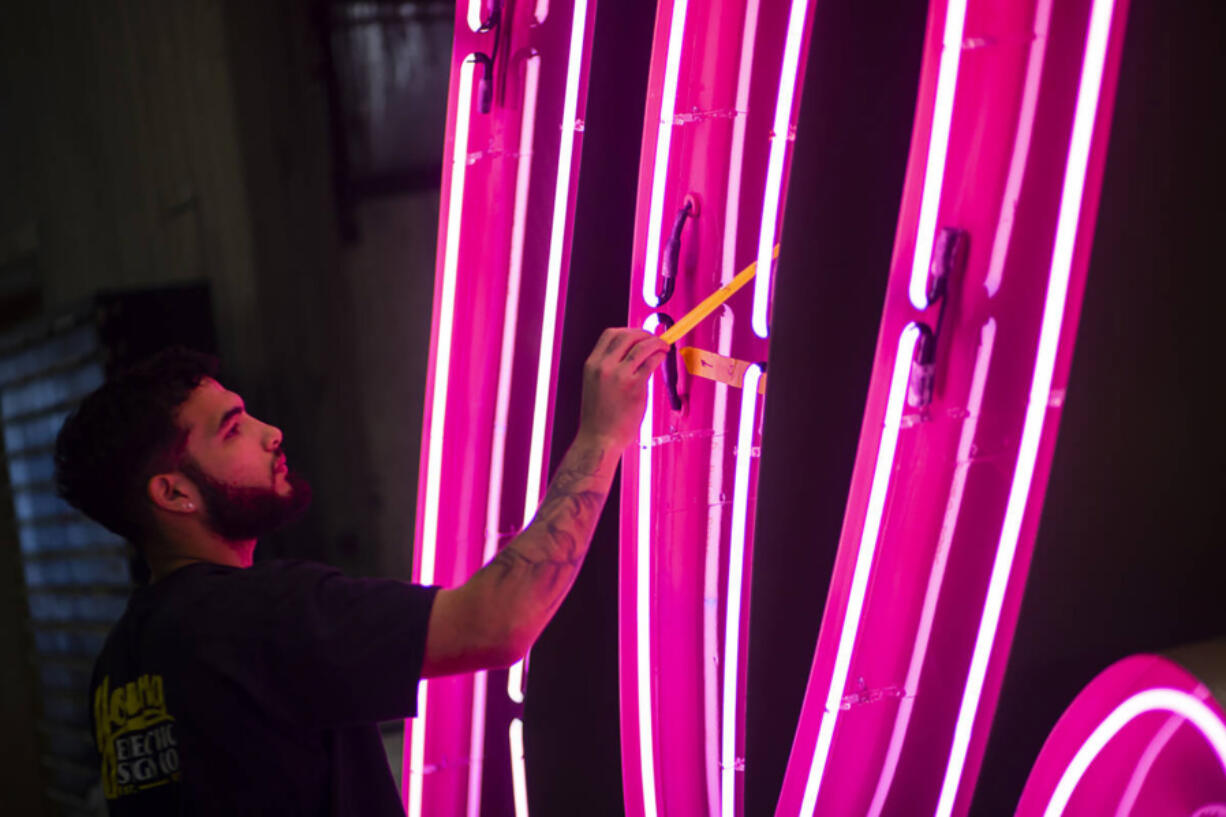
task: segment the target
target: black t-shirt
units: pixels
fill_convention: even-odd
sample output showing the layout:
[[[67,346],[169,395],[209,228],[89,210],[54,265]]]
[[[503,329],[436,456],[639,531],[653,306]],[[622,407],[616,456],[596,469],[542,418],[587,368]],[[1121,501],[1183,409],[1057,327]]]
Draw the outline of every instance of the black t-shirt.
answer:
[[[202,563],[183,567],[153,585],[136,590],[95,663],[90,700],[93,729],[101,759],[103,789],[112,815],[404,815],[376,723],[414,715],[430,610],[437,590],[388,579],[352,579],[331,568],[307,562],[269,561],[245,569]]]

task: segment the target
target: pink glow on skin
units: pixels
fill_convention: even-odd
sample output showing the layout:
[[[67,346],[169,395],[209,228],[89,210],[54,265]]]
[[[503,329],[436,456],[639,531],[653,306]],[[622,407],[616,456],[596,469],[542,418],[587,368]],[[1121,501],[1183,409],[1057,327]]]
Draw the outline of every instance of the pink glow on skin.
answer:
[[[656,289],[659,270],[660,243],[662,224],[664,195],[666,186],[679,76],[680,61],[683,48],[687,8],[687,0],[674,0],[671,11],[670,29],[653,168],[653,177],[649,210],[643,282],[643,298],[645,303],[653,308],[659,305]]]
[[[460,67],[457,108],[444,255],[442,289],[435,361],[430,430],[428,436],[425,512],[418,573],[415,578],[418,583],[428,585],[435,583],[435,567],[442,459],[450,367],[451,345],[454,321],[456,281],[471,107],[474,66],[470,57],[463,60]],[[419,683],[417,717],[408,722],[411,731],[408,793],[406,807],[408,817],[420,817],[422,807],[425,737],[425,718],[427,710],[429,682],[424,680]]]
[[[725,624],[723,701],[721,763],[721,814],[725,817],[734,817],[737,764],[736,754],[738,689],[741,643],[742,592],[748,517],[750,468],[753,456],[753,435],[757,420],[758,385],[762,375],[762,366],[755,364],[746,369],[742,387],[734,481]]]
[[[1014,474],[997,551],[957,721],[947,767],[935,813],[936,817],[950,817],[961,782],[971,735],[997,630],[1029,495],[1051,391],[1057,349],[1061,333],[1094,127],[1096,120],[1114,4],[1113,0],[1095,0],[1092,7],[1058,217],[1050,274],[1033,377]]]
[[[636,556],[636,690],[639,736],[639,750],[644,814],[653,817],[657,814],[654,750],[654,729],[652,721],[651,610],[650,597],[651,583],[650,566],[651,562],[652,460],[654,441],[654,377],[648,380],[645,414],[640,427],[639,444]],[[659,316],[653,312],[644,322],[643,329],[654,334],[659,325]]]
[[[768,318],[772,263],[779,230],[784,164],[791,138],[791,122],[795,99],[795,92],[800,63],[800,47],[804,32],[808,0],[792,0],[787,27],[767,170],[762,217],[757,252],[757,269],[764,274],[755,275],[752,314],[752,327],[758,337],[767,338],[769,334]]]
[[[953,537],[962,503],[963,495],[971,462],[971,452],[978,424],[996,333],[996,321],[990,317],[982,329],[967,402],[967,415],[958,442],[955,471],[922,609],[916,640],[904,685],[905,695],[901,701],[877,786],[868,813],[869,817],[879,817],[887,799],[896,771],[908,728],[921,674],[923,669]]]
[[[827,696],[799,813],[807,817],[814,812],[826,765],[863,609],[883,515],[901,422],[914,350],[919,336],[918,326],[911,322],[901,333],[897,348],[863,529],[855,562],[853,577]]]
[[[1098,726],[1083,743],[1066,768],[1055,788],[1044,812],[1044,817],[1061,817],[1073,793],[1090,765],[1111,739],[1130,722],[1142,714],[1157,711],[1167,711],[1179,716],[1197,728],[1213,751],[1226,775],[1226,726],[1218,715],[1200,699],[1186,691],[1167,687],[1157,687],[1138,692],[1119,704]]]
[[[932,121],[909,290],[910,301],[914,308],[922,311],[928,307],[927,287],[928,271],[933,249],[947,157],[955,93],[963,39],[967,0],[950,0],[947,6]]]
[[[989,297],[995,296],[1002,280],[1004,263],[1010,242],[1021,185],[1028,159],[1039,89],[1046,49],[1052,5],[1052,0],[1039,0],[1035,13],[1034,37],[1028,58],[1020,112],[998,224],[989,259],[988,271],[984,285]]]

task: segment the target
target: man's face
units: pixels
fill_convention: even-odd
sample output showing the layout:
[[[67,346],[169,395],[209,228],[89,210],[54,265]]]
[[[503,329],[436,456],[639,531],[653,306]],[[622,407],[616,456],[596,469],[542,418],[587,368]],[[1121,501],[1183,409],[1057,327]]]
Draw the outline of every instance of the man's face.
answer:
[[[205,378],[180,409],[178,418],[181,426],[188,430],[186,455],[180,469],[200,490],[210,528],[227,540],[238,541],[257,538],[302,515],[310,501],[310,485],[289,470],[282,449],[282,431],[247,414],[242,399],[213,380]]]

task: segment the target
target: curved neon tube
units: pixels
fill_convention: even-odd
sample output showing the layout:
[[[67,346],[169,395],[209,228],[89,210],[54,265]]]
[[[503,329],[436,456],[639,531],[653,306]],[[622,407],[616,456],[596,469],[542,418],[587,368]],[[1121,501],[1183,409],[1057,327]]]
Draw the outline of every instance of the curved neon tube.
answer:
[[[637,705],[641,780],[645,816],[654,817],[657,813],[654,759],[654,730],[652,713],[650,597],[652,466],[654,419],[654,378],[650,378],[647,385],[646,411],[640,427],[639,446],[636,557],[636,650]],[[659,316],[653,313],[645,320],[643,327],[646,331],[654,333],[659,324]]]
[[[790,140],[790,128],[800,56],[800,48],[809,0],[792,0],[788,22],[775,111],[757,252],[757,268],[760,273],[755,276],[752,312],[752,327],[758,337],[765,338],[769,335],[768,318],[772,262],[777,233],[783,177],[783,166]]]
[[[742,180],[750,85],[753,58],[759,14],[759,0],[748,0],[742,38],[735,101],[735,110],[728,176],[728,190],[725,202],[725,218],[721,259],[721,285],[725,285],[732,281],[738,271],[736,250],[739,216],[739,208]]]
[[[484,0],[469,0],[466,17],[467,24],[471,32],[478,32],[483,23]]]
[[[453,328],[460,231],[463,203],[474,66],[470,55],[461,62],[457,95],[457,112],[452,160],[438,327],[427,458],[426,490],[418,582],[427,585],[434,583],[441,474]],[[424,758],[425,718],[427,708],[429,681],[419,683],[417,716],[410,724],[410,774],[406,807],[409,817],[417,817],[421,814]]]
[[[909,290],[910,301],[917,310],[925,310],[929,304],[927,294],[928,269],[934,244],[937,218],[943,184],[966,12],[966,0],[950,0],[947,6],[942,41],[942,48],[924,178]]]
[[[1056,355],[1062,326],[1091,145],[1114,6],[1113,0],[1095,0],[1092,7],[1059,211],[1049,279],[1034,370],[1015,471],[1007,503],[1002,529],[953,737],[948,763],[935,813],[937,817],[950,817],[961,779],[972,730],[1010,576],[1033,476],[1050,395]]]
[[[1091,734],[1073,757],[1055,788],[1043,817],[1061,817],[1073,793],[1089,766],[1110,740],[1133,719],[1148,712],[1167,711],[1184,718],[1198,729],[1209,744],[1226,774],[1226,726],[1215,712],[1202,701],[1190,693],[1174,688],[1156,687],[1134,694],[1114,709]]]
[[[1186,720],[1182,715],[1172,714],[1149,742],[1135,767],[1115,812],[1115,817],[1130,817],[1138,797],[1154,764],[1166,746]]]
[[[752,463],[753,433],[756,422],[759,383],[763,371],[759,364],[752,364],[746,371],[743,379],[735,465],[725,624],[721,765],[721,814],[725,817],[735,817],[735,791],[738,684],[742,590],[748,515],[750,467]]]
[[[548,15],[549,9],[549,0],[537,0],[534,11],[534,20],[537,25],[544,23]]]
[[[885,414],[851,586],[825,705],[799,814],[809,817],[814,812],[827,761],[861,617],[887,496],[914,350],[919,337],[919,329],[914,322],[904,328],[899,340],[888,394]]]
[[[670,30],[655,152],[653,160],[653,178],[650,201],[642,292],[645,304],[653,308],[659,305],[656,289],[659,267],[661,222],[675,112],[680,59],[683,45],[688,0],[674,0],[671,13]]]
[[[868,817],[880,817],[893,781],[907,732],[917,689],[924,665],[953,536],[962,505],[963,495],[971,462],[971,451],[977,429],[996,333],[996,321],[990,317],[982,328],[967,404],[967,416],[960,434],[956,456],[956,465],[920,618],[916,639],[904,685],[905,696],[901,701],[877,786],[868,813]]]

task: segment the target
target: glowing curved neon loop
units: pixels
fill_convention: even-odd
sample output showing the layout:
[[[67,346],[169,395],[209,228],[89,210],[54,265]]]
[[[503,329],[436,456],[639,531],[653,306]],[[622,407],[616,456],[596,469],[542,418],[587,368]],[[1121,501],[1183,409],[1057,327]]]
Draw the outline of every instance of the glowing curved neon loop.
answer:
[[[1209,744],[1226,774],[1226,726],[1214,711],[1194,695],[1179,689],[1160,687],[1149,689],[1131,696],[1114,709],[1090,735],[1076,753],[1058,782],[1044,813],[1044,817],[1061,817],[1076,787],[1093,761],[1113,737],[1131,721],[1142,714],[1157,711],[1169,711],[1184,718],[1198,729]]]
[[[734,481],[725,626],[721,764],[721,813],[726,817],[734,817],[736,804],[735,795],[738,684],[742,594],[749,497],[749,481],[753,452],[753,432],[756,425],[758,385],[762,375],[762,367],[755,363],[747,369],[744,376],[738,431]]]
[[[1134,768],[1133,772],[1116,808],[1115,817],[1131,817],[1136,802],[1154,764],[1166,746],[1185,722],[1185,718],[1180,715],[1172,714],[1149,742]]]
[[[765,338],[769,335],[768,318],[772,263],[778,227],[784,161],[790,141],[791,121],[800,56],[800,46],[803,36],[808,0],[792,0],[788,22],[775,111],[757,252],[757,268],[760,274],[755,276],[752,312],[752,327],[758,337]]]
[[[805,786],[800,815],[813,815],[826,766],[855,642],[863,610],[869,577],[877,545],[901,422],[913,354],[919,335],[917,324],[909,323],[901,333],[891,377],[884,419],[852,581],[817,741]]]
[[[956,456],[956,466],[922,609],[916,639],[904,685],[905,695],[900,703],[893,730],[882,765],[882,770],[867,817],[878,817],[882,812],[893,781],[907,732],[918,686],[924,665],[953,536],[962,505],[963,495],[971,462],[971,452],[978,425],[996,333],[996,321],[990,317],[982,328],[967,403],[967,415],[959,439]]]
[[[962,45],[967,0],[950,0],[947,6],[932,121],[909,289],[910,302],[918,311],[928,307],[927,287],[928,270],[933,248],[947,156],[958,70]]]
[[[653,171],[642,290],[644,302],[653,308],[659,305],[656,289],[659,267],[661,221],[674,122],[679,69],[686,23],[687,0],[675,0],[672,7],[665,74],[662,92]]]
[[[1057,223],[1050,273],[1033,376],[1016,464],[996,556],[954,732],[950,755],[935,814],[939,817],[950,817],[960,782],[974,722],[1012,568],[1033,475],[1050,395],[1057,348],[1060,338],[1091,145],[1114,6],[1113,0],[1095,0],[1092,7]]]
[[[483,24],[484,0],[469,0],[466,17],[466,21],[471,32],[478,32]]]
[[[639,443],[636,555],[636,651],[637,706],[639,734],[639,751],[644,813],[653,817],[657,812],[654,759],[654,728],[652,715],[651,642],[650,568],[651,564],[652,462],[654,435],[654,377],[648,380],[645,415],[640,426]],[[653,313],[645,321],[642,328],[653,333],[659,325],[659,316]]]
[[[439,315],[428,445],[425,501],[418,582],[427,585],[434,584],[442,458],[450,368],[461,219],[462,215],[474,66],[469,56],[461,62],[457,95],[457,113],[454,137]],[[425,719],[427,709],[429,681],[419,683],[417,718],[411,722],[410,759],[410,775],[406,808],[409,817],[418,817],[421,813],[424,766]]]

